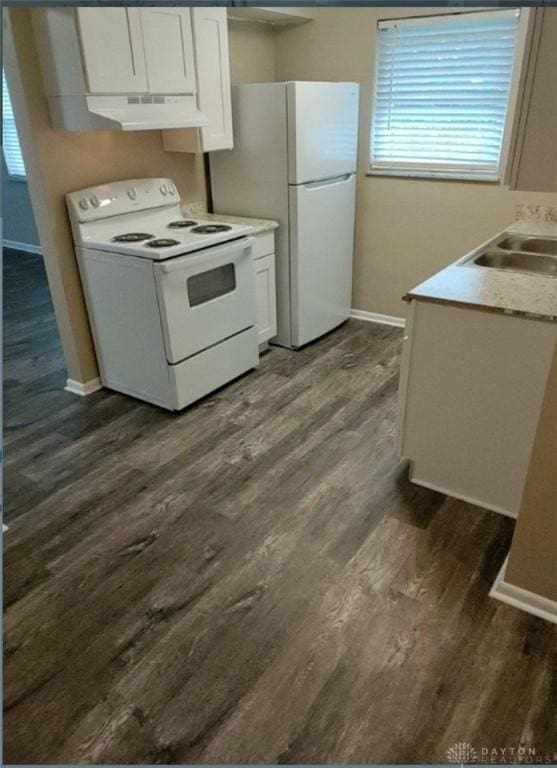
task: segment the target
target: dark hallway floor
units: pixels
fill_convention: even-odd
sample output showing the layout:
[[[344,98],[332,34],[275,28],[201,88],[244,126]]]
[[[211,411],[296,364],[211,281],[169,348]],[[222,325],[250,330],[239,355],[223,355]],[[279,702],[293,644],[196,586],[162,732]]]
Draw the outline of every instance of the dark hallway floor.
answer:
[[[512,532],[512,521],[410,484],[394,453],[398,363],[402,337],[400,330],[354,321],[298,353],[276,348],[262,358],[260,368],[177,416],[107,390],[82,399],[63,391],[65,372],[40,257],[5,253],[5,505],[10,530],[4,540],[5,763],[443,763],[454,742],[468,742],[476,751],[531,746],[538,756],[553,757],[556,747],[557,682],[554,626],[489,599],[487,594],[506,554]]]

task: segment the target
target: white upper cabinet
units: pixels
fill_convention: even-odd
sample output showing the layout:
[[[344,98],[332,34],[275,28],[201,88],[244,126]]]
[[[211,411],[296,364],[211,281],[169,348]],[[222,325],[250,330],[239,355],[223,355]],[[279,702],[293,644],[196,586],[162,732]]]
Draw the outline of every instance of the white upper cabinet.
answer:
[[[232,136],[226,8],[189,8],[168,6],[122,7],[100,5],[96,7],[49,7],[33,9],[32,16],[42,75],[53,126],[67,130],[113,130],[184,129],[196,136],[196,149],[181,151],[207,151],[211,149],[232,147]],[[201,103],[207,114],[200,110]]]
[[[165,6],[134,9],[140,11],[149,93],[169,94],[196,93],[196,83],[191,16],[190,9]],[[104,13],[105,8],[99,12]]]
[[[233,148],[231,101],[227,17],[226,8],[208,7],[195,7],[193,13],[194,33],[198,75],[198,108],[208,119],[208,125],[200,129],[203,152],[219,149]]]
[[[76,9],[78,26],[83,56],[83,61],[88,91],[94,94],[115,94],[140,92],[146,92],[148,88],[140,15],[139,8],[109,7],[82,7]]]
[[[198,88],[197,95],[197,104],[199,111],[208,119],[208,124],[201,128],[170,130],[163,131],[163,146],[166,151],[199,153],[233,148],[233,139],[227,16],[225,7],[193,7],[192,11],[193,33]]]

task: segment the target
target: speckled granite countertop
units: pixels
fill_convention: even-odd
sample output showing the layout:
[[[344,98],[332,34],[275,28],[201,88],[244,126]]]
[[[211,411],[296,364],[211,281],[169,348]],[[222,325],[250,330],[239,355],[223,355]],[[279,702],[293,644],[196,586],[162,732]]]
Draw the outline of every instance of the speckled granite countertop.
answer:
[[[243,217],[225,214],[214,213],[212,214],[206,214],[204,218],[225,223],[238,224],[243,224],[252,226],[253,230],[252,234],[259,234],[264,232],[273,230],[278,228],[278,222],[271,220]]]
[[[185,215],[191,217],[198,217],[210,221],[218,221],[218,222],[251,226],[253,230],[252,234],[258,234],[276,229],[280,226],[277,221],[271,220],[231,215],[218,213],[207,213],[204,203],[198,202],[186,203],[181,207]]]
[[[407,293],[404,298],[408,301],[413,299],[432,301],[479,308],[511,314],[516,314],[557,322],[557,277],[553,276],[530,274],[491,268],[482,268],[464,263],[475,253],[480,251],[487,243],[486,242],[472,252],[434,275]],[[510,225],[503,231],[528,235],[557,237],[557,209],[550,208],[544,217],[524,217]]]

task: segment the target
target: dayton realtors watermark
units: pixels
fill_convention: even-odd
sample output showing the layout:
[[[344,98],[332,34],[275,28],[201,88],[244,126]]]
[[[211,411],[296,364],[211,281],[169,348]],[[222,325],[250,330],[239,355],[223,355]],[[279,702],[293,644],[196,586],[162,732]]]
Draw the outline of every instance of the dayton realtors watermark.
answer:
[[[472,764],[498,765],[505,764],[514,765],[518,764],[531,765],[554,765],[557,755],[550,753],[542,753],[534,747],[522,746],[489,747],[473,745],[467,742],[457,742],[446,751],[447,762],[461,765]]]

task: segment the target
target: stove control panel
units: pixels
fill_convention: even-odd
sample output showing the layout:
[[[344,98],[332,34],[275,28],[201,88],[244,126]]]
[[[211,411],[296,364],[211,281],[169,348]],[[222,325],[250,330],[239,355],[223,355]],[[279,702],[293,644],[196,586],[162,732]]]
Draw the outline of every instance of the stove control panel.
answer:
[[[66,195],[67,205],[72,218],[82,223],[131,212],[156,208],[170,204],[174,205],[181,200],[173,180],[168,179],[150,178],[114,182],[73,192]]]

